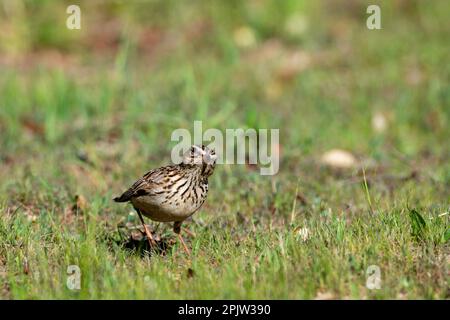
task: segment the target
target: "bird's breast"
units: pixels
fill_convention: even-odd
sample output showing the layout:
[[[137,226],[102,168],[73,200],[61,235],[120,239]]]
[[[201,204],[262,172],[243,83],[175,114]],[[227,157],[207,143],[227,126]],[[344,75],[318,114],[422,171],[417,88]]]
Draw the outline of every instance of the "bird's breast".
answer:
[[[146,216],[153,220],[162,222],[181,221],[185,220],[201,207],[206,199],[208,191],[208,185],[207,181],[203,181],[199,178],[186,178],[184,179],[179,179],[172,184],[162,185],[147,195],[134,198],[131,201],[134,207],[142,212]]]

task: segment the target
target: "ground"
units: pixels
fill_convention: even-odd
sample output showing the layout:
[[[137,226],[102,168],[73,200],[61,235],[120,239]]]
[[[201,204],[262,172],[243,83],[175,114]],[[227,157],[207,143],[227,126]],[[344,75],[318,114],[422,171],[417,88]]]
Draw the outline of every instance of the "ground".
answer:
[[[0,10],[2,30],[10,30],[0,36],[0,247],[0,298],[5,299],[219,299],[400,299],[450,299],[449,201],[450,171],[449,129],[450,89],[448,2],[378,1],[382,10],[382,30],[366,29],[366,1],[337,2],[271,1],[187,5],[173,2],[105,5],[83,3],[81,31],[65,29],[65,6],[50,1],[40,6],[32,1],[16,1]],[[140,224],[131,206],[111,201],[148,170],[170,163],[171,132],[178,128],[193,129],[193,120],[203,120],[203,128],[280,128],[280,170],[275,176],[262,176],[254,165],[218,165],[210,181],[210,193],[204,206],[184,226],[195,234],[195,238],[183,233],[193,255],[186,256],[168,225],[149,222],[165,250],[149,255],[139,232],[129,227]],[[323,163],[323,154],[333,149],[345,150],[352,159],[345,169]],[[79,266],[80,290],[70,290],[69,265]],[[368,268],[373,265],[380,275],[379,289],[371,289]]]

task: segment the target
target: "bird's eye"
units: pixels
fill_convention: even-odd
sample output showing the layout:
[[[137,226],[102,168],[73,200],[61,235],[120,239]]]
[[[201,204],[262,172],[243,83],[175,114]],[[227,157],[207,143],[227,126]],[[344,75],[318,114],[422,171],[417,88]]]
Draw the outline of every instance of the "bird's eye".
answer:
[[[193,147],[191,147],[191,152],[194,153],[195,152],[195,148]]]
[[[202,150],[205,150],[205,146],[203,144],[202,146]]]

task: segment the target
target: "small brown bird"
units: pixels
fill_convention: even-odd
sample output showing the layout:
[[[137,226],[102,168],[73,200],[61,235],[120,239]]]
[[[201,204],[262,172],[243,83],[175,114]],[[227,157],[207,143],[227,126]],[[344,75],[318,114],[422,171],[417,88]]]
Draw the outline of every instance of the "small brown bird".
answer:
[[[138,214],[145,231],[148,240],[151,246],[156,244],[143,219],[142,214],[152,220],[162,222],[174,222],[173,229],[178,236],[186,252],[190,253],[180,233],[182,222],[196,212],[202,205],[206,199],[208,191],[208,177],[213,174],[217,157],[214,151],[204,146],[193,145],[184,155],[181,163],[177,165],[171,165],[152,170],[147,173],[119,197],[113,199],[117,202],[126,202],[130,201]]]

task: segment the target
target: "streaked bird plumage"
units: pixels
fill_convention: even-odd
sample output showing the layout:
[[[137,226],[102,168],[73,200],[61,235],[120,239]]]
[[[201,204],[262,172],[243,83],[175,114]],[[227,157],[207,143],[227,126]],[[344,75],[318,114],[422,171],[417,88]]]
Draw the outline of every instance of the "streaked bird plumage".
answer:
[[[216,160],[215,152],[204,146],[193,145],[188,152],[184,154],[182,163],[175,165],[171,165],[151,170],[138,180],[127,190],[119,197],[113,199],[117,202],[130,202],[138,213],[143,215],[155,221],[166,222],[174,222],[174,232],[179,233],[182,222],[196,212],[203,204],[207,198],[208,190],[208,177],[212,175],[214,171]],[[148,238],[151,240],[151,236],[144,224]]]

